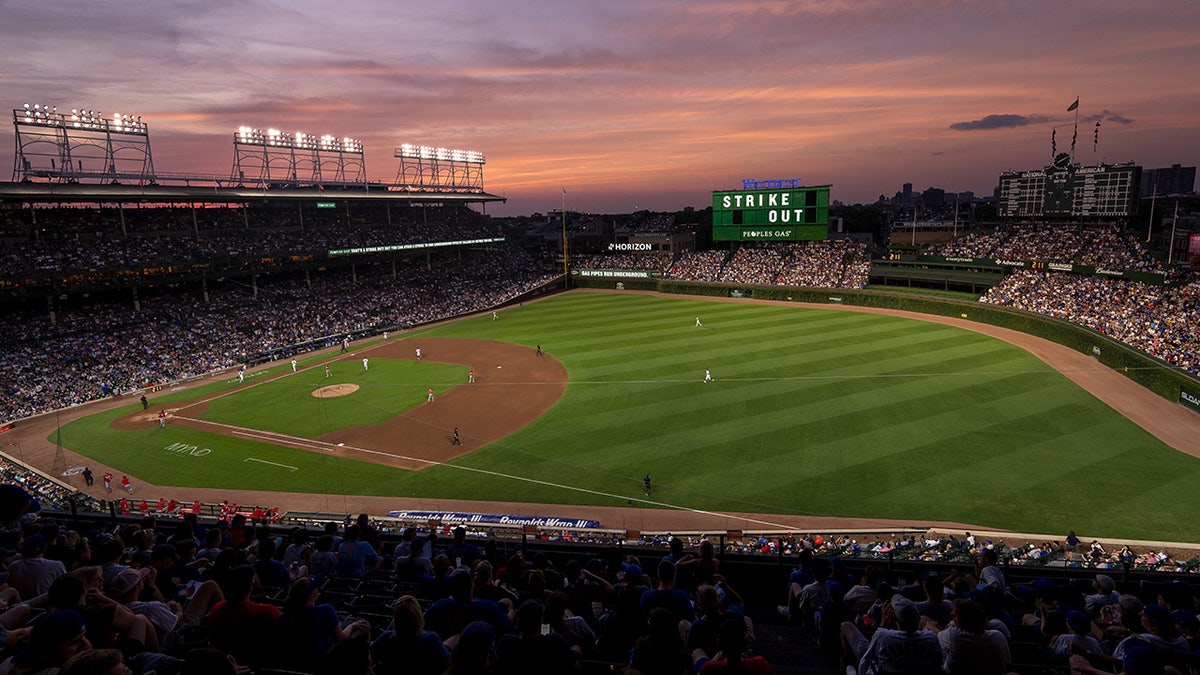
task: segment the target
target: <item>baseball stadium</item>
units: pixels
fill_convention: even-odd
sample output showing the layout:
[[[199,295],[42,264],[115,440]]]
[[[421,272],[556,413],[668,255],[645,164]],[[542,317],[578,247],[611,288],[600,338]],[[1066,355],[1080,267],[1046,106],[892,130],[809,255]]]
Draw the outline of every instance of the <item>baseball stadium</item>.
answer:
[[[324,148],[313,138],[245,128],[234,132],[230,175],[155,172],[145,122],[91,119],[82,131],[64,113],[13,109],[17,154],[13,181],[0,185],[0,298],[5,316],[0,445],[14,504],[6,523],[60,517],[64,530],[126,535],[198,521],[217,533],[239,519],[281,538],[368,523],[382,558],[368,574],[322,578],[337,607],[383,631],[399,589],[429,590],[397,575],[401,537],[449,537],[462,527],[477,556],[485,548],[561,561],[609,558],[621,584],[639,555],[638,577],[679,544],[690,555],[714,550],[760,618],[760,642],[773,637],[777,672],[835,672],[838,653],[789,589],[789,576],[815,559],[835,561],[852,582],[883,569],[897,592],[923,575],[1003,566],[1013,587],[1043,578],[1060,591],[1117,581],[1125,592],[1195,587],[1188,576],[1200,568],[1200,538],[1185,514],[1200,479],[1200,280],[1194,269],[1200,234],[1163,235],[1166,259],[1156,258],[1132,232],[1140,167],[1046,167],[1078,179],[1126,186],[1113,203],[1079,209],[1051,202],[1004,201],[1026,174],[1002,175],[998,216],[948,228],[917,222],[884,240],[835,228],[830,186],[767,185],[715,193],[704,214],[635,214],[609,219],[566,210],[538,218],[490,218],[482,153],[404,145],[394,181],[368,180],[356,140]],[[1009,664],[1015,672],[1052,672],[1066,661],[1031,644],[1016,624]],[[588,672],[616,672],[629,663],[618,650],[585,649],[577,666]],[[314,672],[291,662],[261,666],[260,672]],[[995,600],[1041,609],[1023,590]],[[284,603],[281,582],[258,600]],[[11,556],[24,544],[0,541]]]

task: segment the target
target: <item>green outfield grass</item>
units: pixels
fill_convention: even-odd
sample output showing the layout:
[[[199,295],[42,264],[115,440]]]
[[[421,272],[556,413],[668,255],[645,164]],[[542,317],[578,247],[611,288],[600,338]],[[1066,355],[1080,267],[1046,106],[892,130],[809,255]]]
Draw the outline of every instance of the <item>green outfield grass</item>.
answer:
[[[557,405],[522,431],[449,464],[414,473],[179,428],[114,432],[107,423],[130,408],[89,417],[62,428],[63,445],[157,484],[349,494],[367,494],[612,505],[640,504],[642,475],[654,477],[653,505],[719,511],[950,520],[1028,532],[1065,533],[1067,528],[1115,537],[1191,541],[1197,536],[1174,505],[1190,503],[1200,463],[1160,442],[1021,349],[972,332],[918,320],[842,311],[617,294],[572,293],[531,305],[423,330],[421,336],[491,339],[542,347],[566,365],[571,384]],[[305,377],[289,376],[251,400],[240,393],[219,399],[205,417],[304,436],[326,432],[341,415],[318,414]],[[382,383],[412,382],[412,390],[386,405],[356,396],[363,425],[422,401],[427,384],[463,382],[463,366],[372,359],[370,375],[385,378],[362,391],[383,391]],[[231,385],[223,383],[171,396],[180,400],[212,395]],[[357,382],[354,372],[337,373],[337,380]],[[718,381],[701,383],[707,367]]]

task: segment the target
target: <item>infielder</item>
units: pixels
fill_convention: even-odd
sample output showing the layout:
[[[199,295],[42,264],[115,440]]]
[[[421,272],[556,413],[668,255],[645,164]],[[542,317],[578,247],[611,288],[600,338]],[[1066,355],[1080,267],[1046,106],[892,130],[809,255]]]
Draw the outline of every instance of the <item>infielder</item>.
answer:
[[[160,428],[165,428],[166,424],[166,417],[165,410],[160,409],[158,413],[158,420]]]
[[[325,377],[327,378],[331,377],[331,369],[330,367],[327,363],[325,366]]]
[[[472,368],[469,372],[468,383],[474,383],[475,381],[475,372]]]
[[[428,387],[427,402],[432,403],[435,399],[434,395],[434,391],[432,387]]]
[[[415,351],[416,360],[420,361],[422,356],[422,353],[420,348],[416,348]]]
[[[363,367],[365,371],[369,370],[368,362],[368,358],[364,357],[362,360]]]

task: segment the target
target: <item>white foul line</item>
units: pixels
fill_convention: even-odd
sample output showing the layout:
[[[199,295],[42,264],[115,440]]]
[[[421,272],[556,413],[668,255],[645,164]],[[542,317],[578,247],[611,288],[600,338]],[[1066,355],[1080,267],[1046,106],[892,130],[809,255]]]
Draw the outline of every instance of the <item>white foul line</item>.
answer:
[[[243,462],[253,461],[276,466],[289,469],[293,471],[299,470],[297,469],[299,468],[291,466],[251,457],[243,459]]]

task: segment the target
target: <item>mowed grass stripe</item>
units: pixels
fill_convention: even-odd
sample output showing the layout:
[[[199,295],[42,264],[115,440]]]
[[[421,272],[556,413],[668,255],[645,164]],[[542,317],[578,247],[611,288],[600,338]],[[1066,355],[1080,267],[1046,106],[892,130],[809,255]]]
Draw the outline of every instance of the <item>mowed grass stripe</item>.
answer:
[[[556,503],[617,504],[640,497],[642,474],[654,475],[654,498],[686,508],[954,520],[1048,533],[1075,529],[1113,536],[1183,540],[1196,537],[1184,523],[1140,514],[1133,485],[1157,485],[1162,503],[1186,503],[1200,471],[1200,462],[1169,449],[1025,352],[1000,341],[942,324],[863,313],[624,294],[573,293],[501,311],[499,321],[484,315],[394,337],[412,340],[435,336],[493,339],[542,348],[567,366],[572,383],[561,400],[545,415],[513,435],[452,463],[542,481],[547,485],[463,472],[451,466],[369,480],[338,462],[325,465],[307,484],[339,485],[340,492]],[[701,384],[705,366],[719,379],[715,384]],[[112,435],[99,445],[116,444],[124,436]],[[617,494],[617,498],[601,497],[583,490]],[[139,442],[138,451],[162,452]]]

